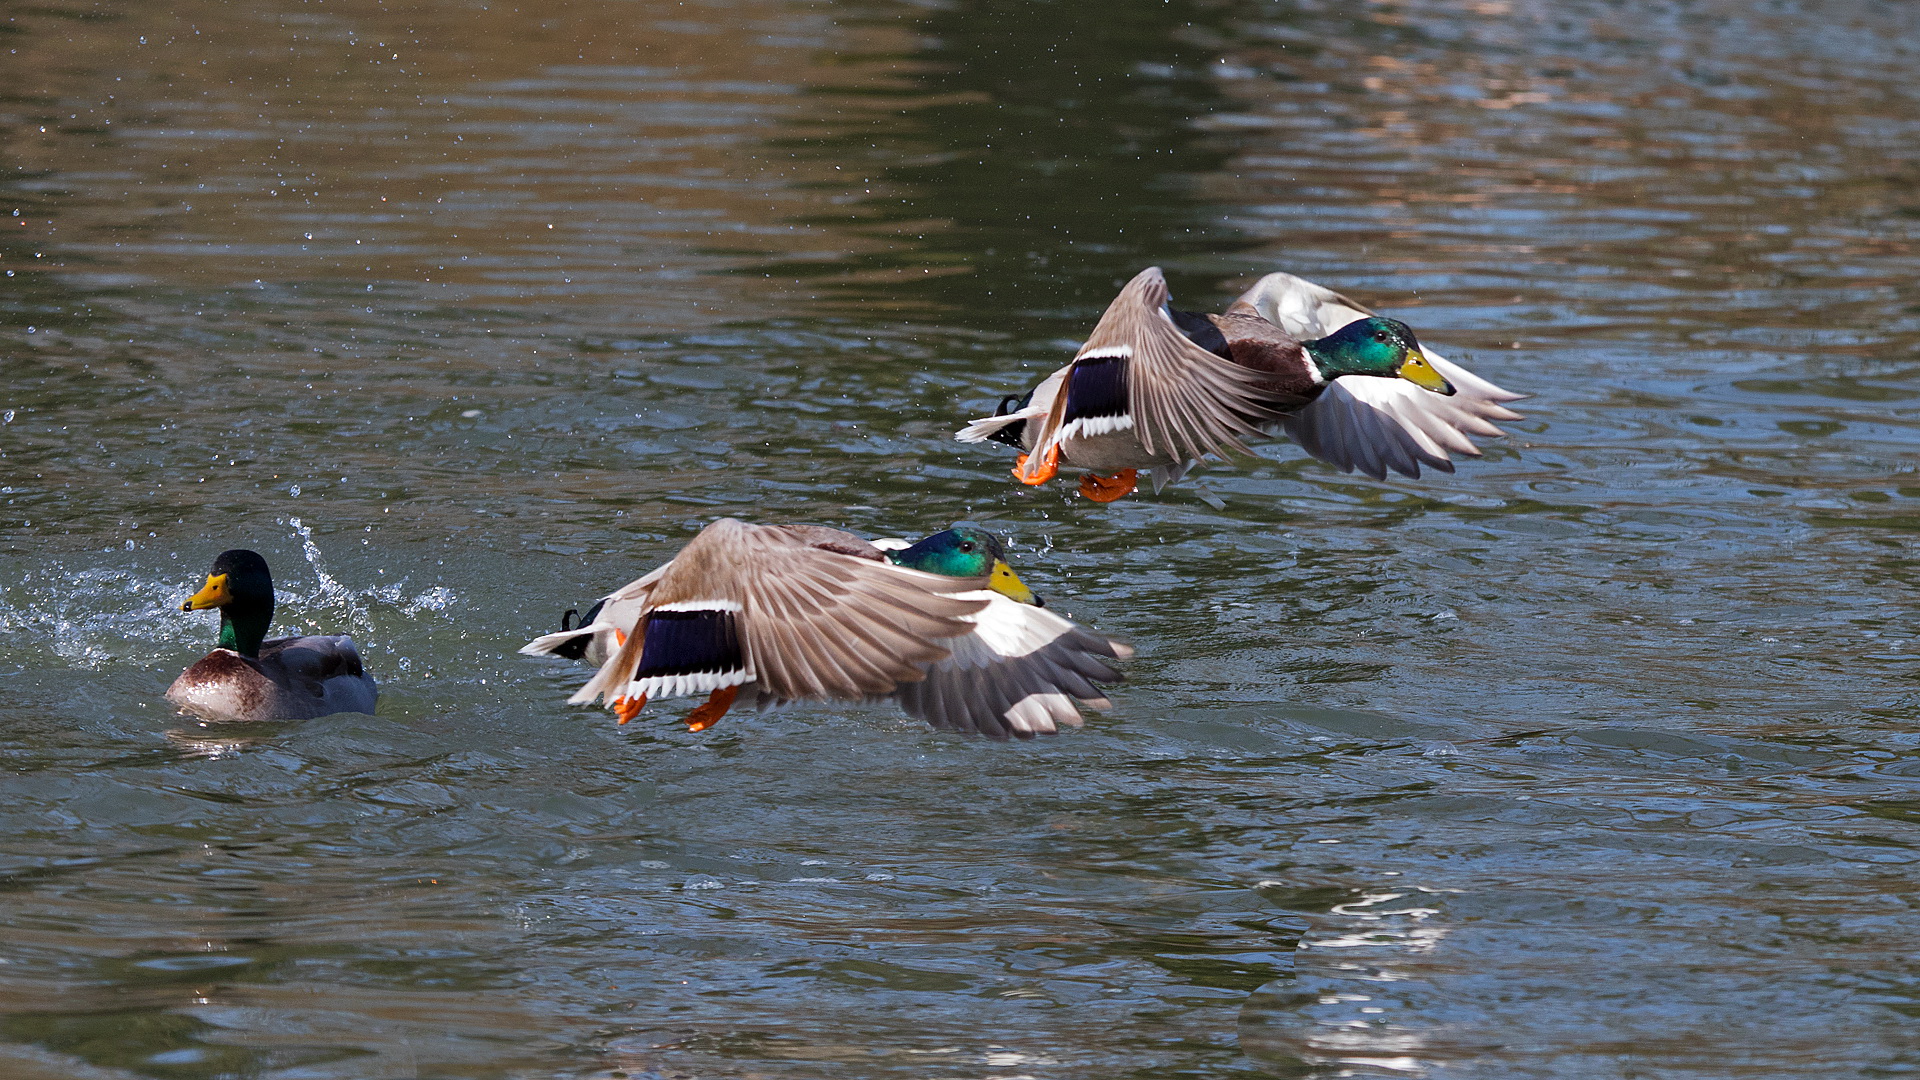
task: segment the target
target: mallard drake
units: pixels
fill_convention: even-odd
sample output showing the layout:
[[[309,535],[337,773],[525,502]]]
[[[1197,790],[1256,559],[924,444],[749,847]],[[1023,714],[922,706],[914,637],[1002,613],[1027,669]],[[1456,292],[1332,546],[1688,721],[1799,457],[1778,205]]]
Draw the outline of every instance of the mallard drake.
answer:
[[[374,713],[378,693],[349,635],[311,635],[264,640],[274,612],[275,596],[270,570],[261,555],[247,549],[223,551],[215,560],[204,586],[181,605],[181,611],[220,610],[219,647],[181,673],[165,696],[188,713],[210,720],[247,721],[304,719],[342,712]]]
[[[956,435],[962,442],[1001,441],[1024,450],[1013,474],[1029,486],[1048,482],[1064,462],[1087,470],[1079,490],[1093,501],[1110,502],[1134,491],[1139,470],[1151,470],[1154,491],[1179,478],[1202,458],[1246,451],[1246,441],[1283,432],[1309,453],[1342,469],[1384,478],[1389,470],[1417,478],[1422,463],[1451,473],[1450,453],[1480,455],[1470,436],[1494,437],[1503,434],[1491,421],[1521,418],[1502,405],[1521,398],[1422,348],[1410,326],[1378,315],[1340,294],[1286,273],[1268,274],[1218,316],[1173,309],[1161,269],[1150,266],[1122,288],[1072,362],[1051,374],[1020,400],[1004,399],[995,416],[975,420]]]
[[[685,720],[690,731],[711,728],[734,704],[772,705],[801,699],[869,700],[887,697],[936,728],[1023,739],[1083,723],[1075,702],[1100,710],[1111,706],[1098,684],[1118,683],[1123,677],[1102,659],[1131,656],[1129,647],[1089,632],[1045,608],[1008,565],[999,540],[980,528],[957,527],[916,542],[868,540],[820,526],[761,526],[725,518],[708,525],[669,562],[604,598],[584,624],[538,638],[519,650],[526,654],[582,657],[601,668],[569,701],[578,705],[604,698],[625,724],[651,699],[709,694]]]

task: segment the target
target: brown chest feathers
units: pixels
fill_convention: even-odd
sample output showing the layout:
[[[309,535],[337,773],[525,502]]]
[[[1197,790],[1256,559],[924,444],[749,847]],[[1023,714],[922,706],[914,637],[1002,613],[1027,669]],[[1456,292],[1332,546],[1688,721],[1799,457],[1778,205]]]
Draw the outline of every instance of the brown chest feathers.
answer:
[[[205,719],[272,719],[280,688],[261,672],[257,664],[229,650],[216,649],[184,671],[167,690],[166,697],[187,712]]]
[[[373,713],[377,703],[377,686],[363,669],[358,653],[348,637],[316,635],[272,640],[262,644],[258,660],[218,648],[184,671],[168,690],[166,697],[187,712],[206,720],[243,721],[307,719],[347,711]]]
[[[1262,389],[1293,408],[1303,406],[1318,397],[1326,383],[1320,379],[1302,343],[1266,319],[1249,311],[1231,309],[1225,314],[1207,316],[1217,330],[1226,350],[1222,355],[1239,366],[1272,376],[1262,383]]]

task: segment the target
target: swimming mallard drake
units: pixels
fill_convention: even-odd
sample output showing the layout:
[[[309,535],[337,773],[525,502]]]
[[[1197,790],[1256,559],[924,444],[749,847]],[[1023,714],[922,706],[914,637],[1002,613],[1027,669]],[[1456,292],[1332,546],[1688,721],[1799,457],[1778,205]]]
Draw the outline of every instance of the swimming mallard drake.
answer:
[[[181,611],[220,610],[219,647],[184,671],[167,690],[166,697],[187,712],[208,720],[247,721],[305,719],[343,712],[374,713],[378,692],[349,636],[312,635],[264,640],[274,612],[275,594],[266,560],[252,550],[236,549],[222,552],[215,560],[204,586],[182,604]]]
[[[668,563],[604,598],[582,625],[540,637],[519,650],[525,654],[581,657],[601,668],[569,701],[581,705],[603,697],[626,724],[653,698],[709,694],[686,719],[690,731],[712,727],[735,703],[765,706],[801,699],[869,700],[887,697],[936,728],[1024,738],[1083,723],[1074,701],[1099,710],[1111,704],[1096,684],[1121,682],[1121,675],[1101,659],[1129,657],[1131,648],[1088,632],[1045,608],[1008,565],[1000,541],[982,529],[958,527],[917,542],[869,540],[820,526],[761,526],[725,518],[708,525]]]
[[[1422,348],[1410,326],[1379,316],[1340,294],[1286,273],[1267,274],[1219,316],[1173,310],[1163,272],[1152,266],[1133,278],[1110,305],[1072,363],[1051,374],[1018,403],[1008,397],[995,416],[975,420],[956,435],[962,442],[1001,441],[1025,450],[1013,474],[1029,486],[1047,482],[1063,462],[1085,468],[1079,490],[1091,500],[1110,502],[1134,490],[1138,470],[1151,469],[1154,490],[1180,477],[1201,458],[1246,451],[1247,440],[1284,432],[1310,454],[1339,468],[1384,478],[1388,470],[1417,478],[1422,463],[1451,473],[1450,453],[1479,456],[1469,435],[1492,437],[1504,434],[1490,421],[1520,419],[1502,404],[1521,398]]]

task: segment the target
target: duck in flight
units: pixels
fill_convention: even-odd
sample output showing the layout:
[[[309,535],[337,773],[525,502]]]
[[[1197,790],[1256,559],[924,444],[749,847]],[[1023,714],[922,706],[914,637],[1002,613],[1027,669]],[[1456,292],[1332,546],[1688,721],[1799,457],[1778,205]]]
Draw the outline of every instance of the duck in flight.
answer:
[[[1162,270],[1150,266],[1126,284],[1071,363],[1050,374],[1021,400],[1005,399],[995,416],[974,420],[956,435],[962,442],[1001,441],[1023,450],[1013,475],[1028,485],[1045,484],[1064,464],[1081,468],[1080,493],[1095,501],[1112,502],[1135,490],[1140,471],[1150,471],[1154,491],[1178,479],[1203,458],[1248,452],[1248,442],[1284,434],[1316,458],[1381,479],[1390,471],[1417,478],[1422,464],[1452,472],[1451,454],[1480,455],[1470,436],[1495,437],[1503,434],[1492,421],[1520,419],[1503,405],[1521,398],[1422,347],[1406,323],[1376,315],[1340,294],[1286,273],[1268,274],[1218,316],[1175,310]]]
[[[686,719],[689,730],[705,730],[736,705],[768,706],[796,700],[890,700],[939,729],[978,733],[995,739],[1032,737],[1083,723],[1078,707],[1110,708],[1102,686],[1123,678],[1106,660],[1131,656],[1131,648],[1086,630],[1043,606],[1007,563],[1000,540],[981,529],[958,526],[912,544],[805,525],[760,526],[723,518],[707,526],[668,563],[610,594],[588,613],[586,624],[539,637],[520,652],[585,659],[600,669],[569,701],[572,705],[605,700],[625,724],[653,699],[707,694]]]

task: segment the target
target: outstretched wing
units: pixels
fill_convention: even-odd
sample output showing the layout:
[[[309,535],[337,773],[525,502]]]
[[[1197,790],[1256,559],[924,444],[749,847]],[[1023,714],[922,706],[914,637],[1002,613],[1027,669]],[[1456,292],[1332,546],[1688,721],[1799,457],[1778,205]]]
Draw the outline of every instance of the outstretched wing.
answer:
[[[1389,470],[1411,477],[1419,476],[1421,463],[1452,473],[1451,453],[1477,457],[1482,453],[1468,436],[1499,437],[1505,433],[1490,421],[1521,418],[1501,404],[1521,397],[1499,388],[1424,348],[1429,363],[1457,389],[1451,398],[1433,394],[1405,381],[1373,378],[1337,378],[1315,401],[1282,421],[1283,430],[1308,453],[1345,471],[1357,470],[1381,480]]]
[[[930,666],[924,680],[900,686],[892,695],[905,711],[939,729],[974,732],[993,738],[1027,738],[1083,723],[1075,701],[1097,710],[1111,707],[1100,685],[1121,682],[1123,676],[1103,660],[1131,656],[1130,647],[1091,633],[1049,610],[1019,603],[995,592],[985,591],[962,593],[959,598],[984,600],[987,606],[971,618],[975,632],[947,643],[953,655]]]
[[[569,700],[582,704],[600,696],[667,696],[757,681],[762,694],[775,701],[814,698],[855,699],[887,695],[901,683],[920,679],[926,667],[950,654],[943,642],[971,630],[965,619],[985,604],[948,597],[955,581],[838,550],[822,539],[827,531],[802,527],[756,526],[724,518],[708,526],[671,561],[649,591],[640,622],[592,680]]]
[[[1130,429],[1148,455],[1171,460],[1188,460],[1246,450],[1245,440],[1263,435],[1262,426],[1278,420],[1283,409],[1262,391],[1260,376],[1206,350],[1181,332],[1168,312],[1168,287],[1159,268],[1151,266],[1129,282],[1108,308],[1067,372],[1065,391],[1057,397],[1036,438],[1032,460],[1043,460],[1050,446],[1082,434],[1093,435]]]
[[[927,666],[950,655],[945,643],[970,629],[964,618],[985,605],[942,594],[953,589],[954,579],[812,547],[796,546],[765,530],[745,537],[739,593],[744,609],[744,634],[749,662],[765,693],[777,700],[874,697],[886,694],[903,682],[918,681]]]
[[[1503,406],[1526,396],[1502,389],[1423,346],[1422,353],[1457,390],[1451,397],[1432,393],[1403,380],[1361,377],[1336,378],[1312,403],[1281,419],[1282,430],[1308,453],[1345,471],[1355,470],[1383,479],[1389,470],[1417,478],[1422,463],[1451,473],[1451,454],[1481,455],[1469,436],[1496,437],[1505,434],[1492,421],[1522,418]],[[1339,293],[1288,273],[1273,273],[1264,277],[1237,300],[1303,341],[1323,337],[1373,312]]]

